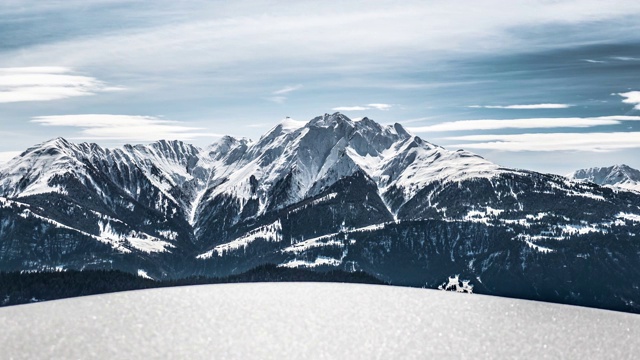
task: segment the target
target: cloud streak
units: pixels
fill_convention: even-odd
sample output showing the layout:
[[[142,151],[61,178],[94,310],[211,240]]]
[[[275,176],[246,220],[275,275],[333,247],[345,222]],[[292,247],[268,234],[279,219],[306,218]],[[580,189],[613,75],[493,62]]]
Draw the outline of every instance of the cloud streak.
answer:
[[[452,147],[516,152],[528,151],[535,152],[568,151],[595,152],[607,152],[619,150],[640,148],[640,132],[617,132],[601,133],[532,133],[509,135],[472,135],[447,138],[451,140],[464,142],[452,145]]]
[[[303,88],[303,85],[299,84],[295,85],[289,85],[282,88],[271,93],[272,96],[267,97],[266,99],[273,102],[280,104],[283,104],[288,98],[288,96],[284,96]]]
[[[341,106],[333,108],[332,109],[332,110],[337,111],[362,111],[374,109],[377,110],[386,111],[390,109],[393,105],[389,104],[377,103],[371,103],[373,104],[368,104],[365,106]]]
[[[506,109],[525,110],[548,109],[564,109],[573,106],[568,104],[546,103],[542,103],[540,104],[535,104],[513,105],[500,106],[498,105],[489,105],[485,106],[481,105],[475,105],[467,106],[470,108],[475,108],[498,109]]]
[[[340,106],[338,107],[332,108],[332,110],[337,111],[362,111],[370,109],[368,107],[360,106]]]
[[[219,134],[207,132],[204,128],[184,126],[181,122],[161,119],[150,116],[99,114],[82,114],[78,115],[59,115],[34,117],[31,122],[45,126],[74,127],[81,128],[78,138],[92,140],[144,141],[154,141],[160,139],[166,139],[189,140],[201,137],[219,137]]]
[[[630,91],[632,92],[620,93],[618,95],[626,98],[621,102],[629,104],[634,104],[634,109],[639,110],[640,110],[640,91]]]
[[[378,110],[382,110],[384,111],[389,110],[392,106],[391,104],[375,103],[371,104],[366,105],[370,108],[373,108]]]
[[[22,50],[4,54],[5,62],[15,64],[38,64],[53,58],[73,67],[97,66],[163,73],[187,69],[208,69],[228,65],[252,65],[242,67],[264,75],[264,68],[282,70],[282,62],[295,65],[308,60],[307,69],[321,66],[333,68],[337,63],[354,62],[375,54],[376,63],[388,68],[398,68],[397,58],[418,55],[422,66],[426,54],[430,58],[446,53],[469,55],[502,51],[530,50],[532,44],[549,49],[559,45],[568,46],[567,39],[560,36],[538,42],[514,36],[514,29],[536,26],[568,25],[589,22],[598,25],[607,20],[634,16],[640,13],[640,5],[622,0],[611,0],[606,7],[596,0],[542,1],[510,1],[488,0],[482,3],[468,0],[454,3],[440,2],[406,1],[400,4],[385,0],[363,2],[358,1],[314,6],[313,12],[305,2],[289,2],[287,6],[275,8],[267,3],[256,1],[240,1],[227,4],[200,2],[173,7],[172,2],[166,2],[165,16],[175,11],[179,16],[168,17],[166,21],[157,21],[158,12],[141,6],[140,21],[127,23],[127,17],[113,17],[109,19],[122,28],[117,32],[91,33],[61,41],[54,39],[31,47],[27,54]],[[632,37],[634,28],[597,26],[590,34],[593,40]],[[36,13],[44,6],[38,2],[29,7],[19,7]],[[146,21],[154,25],[143,28],[134,27]],[[135,7],[129,4],[125,9],[129,14]],[[578,39],[571,39],[575,43],[583,43]]]
[[[618,60],[621,61],[640,61],[640,58],[634,57],[620,56],[612,57],[612,59]]]
[[[100,92],[104,92],[122,90],[122,88],[108,86],[95,78],[88,76],[74,75],[71,69],[63,67],[21,67],[19,68],[0,68],[0,103],[24,102],[33,101],[47,101],[58,100],[73,97],[94,95]]]
[[[272,93],[274,95],[280,95],[287,94],[289,93],[300,89],[303,88],[303,85],[298,84],[298,85],[287,86],[281,89],[277,90]]]
[[[640,116],[621,116],[586,117],[586,118],[575,117],[567,118],[539,118],[507,119],[503,120],[495,119],[469,120],[463,120],[436,124],[428,126],[416,127],[410,127],[409,130],[416,133],[427,132],[461,131],[484,130],[509,129],[524,129],[547,128],[583,128],[607,125],[617,125],[624,121],[640,121]]]

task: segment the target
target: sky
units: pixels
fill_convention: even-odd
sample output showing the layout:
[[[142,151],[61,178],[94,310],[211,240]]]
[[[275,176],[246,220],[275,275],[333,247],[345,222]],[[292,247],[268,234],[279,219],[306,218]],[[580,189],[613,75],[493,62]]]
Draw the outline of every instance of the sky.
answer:
[[[640,2],[616,0],[518,0],[402,1],[232,1],[2,0],[0,10],[0,163],[32,145],[59,136],[75,142],[93,142],[110,147],[174,138],[205,147],[224,134],[255,140],[286,117],[305,121],[322,114],[340,112],[355,120],[365,116],[384,124],[402,123],[414,135],[452,150],[465,148],[503,166],[561,174],[585,167],[625,164],[640,169],[640,20]]]

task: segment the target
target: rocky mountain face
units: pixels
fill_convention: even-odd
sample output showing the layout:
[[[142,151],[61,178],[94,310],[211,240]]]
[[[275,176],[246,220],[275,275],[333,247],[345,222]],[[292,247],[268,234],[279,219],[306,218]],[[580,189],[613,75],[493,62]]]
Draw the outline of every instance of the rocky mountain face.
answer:
[[[339,113],[317,117],[306,123],[286,119],[255,142],[226,136],[203,150],[176,140],[106,150],[94,144],[73,144],[58,138],[30,148],[0,169],[0,271],[39,271],[47,269],[119,269],[158,279],[194,275],[229,275],[268,263],[297,268],[363,270],[393,284],[437,287],[454,274],[471,281],[476,292],[636,311],[640,311],[640,195],[559,176],[504,168],[467,151],[450,151],[408,133],[401,125],[383,126],[367,118],[355,122]]]
[[[596,167],[578,170],[566,176],[571,179],[579,181],[586,181],[595,183],[601,185],[626,190],[632,190],[640,193],[640,170],[635,169],[623,164],[606,167]]]

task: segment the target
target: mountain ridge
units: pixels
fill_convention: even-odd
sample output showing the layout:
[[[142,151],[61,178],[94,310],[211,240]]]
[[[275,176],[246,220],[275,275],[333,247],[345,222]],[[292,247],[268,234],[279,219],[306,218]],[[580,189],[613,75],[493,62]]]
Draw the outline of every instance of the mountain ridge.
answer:
[[[606,167],[595,167],[577,170],[571,173],[567,174],[567,177],[574,180],[585,181],[589,181],[599,185],[608,186],[624,190],[628,190],[635,191],[640,193],[640,171],[624,164],[618,164]]]
[[[479,291],[490,294],[552,298],[556,301],[592,304],[605,301],[598,291],[610,293],[605,300],[634,309],[640,301],[634,290],[639,280],[631,280],[631,287],[609,279],[618,276],[640,280],[640,245],[634,239],[640,231],[640,195],[556,175],[504,168],[465,150],[450,151],[409,133],[399,124],[383,126],[366,117],[356,122],[337,112],[316,117],[305,123],[285,119],[255,141],[225,137],[202,149],[177,140],[107,149],[91,143],[73,144],[63,139],[54,139],[32,147],[0,168],[0,271],[56,269],[113,269],[146,274],[159,279],[198,275],[225,276],[266,264],[322,270],[364,271],[384,280],[399,285],[438,287],[447,276],[458,273],[472,280]],[[596,285],[584,283],[584,273],[597,279]],[[562,284],[567,289],[555,289],[553,284]]]

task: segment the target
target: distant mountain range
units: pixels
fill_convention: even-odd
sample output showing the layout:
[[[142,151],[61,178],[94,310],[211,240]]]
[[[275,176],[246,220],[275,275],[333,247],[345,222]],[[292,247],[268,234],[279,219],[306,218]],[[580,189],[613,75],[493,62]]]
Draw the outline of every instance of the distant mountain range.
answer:
[[[393,284],[436,288],[454,274],[471,281],[475,292],[640,312],[640,194],[560,176],[501,167],[471,152],[447,150],[409,133],[399,124],[385,127],[368,118],[355,122],[340,113],[322,115],[305,123],[286,119],[254,142],[225,136],[204,150],[176,140],[111,149],[88,143],[74,144],[59,138],[32,147],[0,168],[0,271],[35,271],[73,269],[117,269],[157,279],[177,278],[193,275],[222,276],[240,273],[263,264],[319,270],[361,270]]]
[[[600,185],[627,190],[632,190],[640,193],[640,170],[635,169],[623,164],[606,167],[596,167],[578,170],[566,176],[571,179],[592,182]]]

